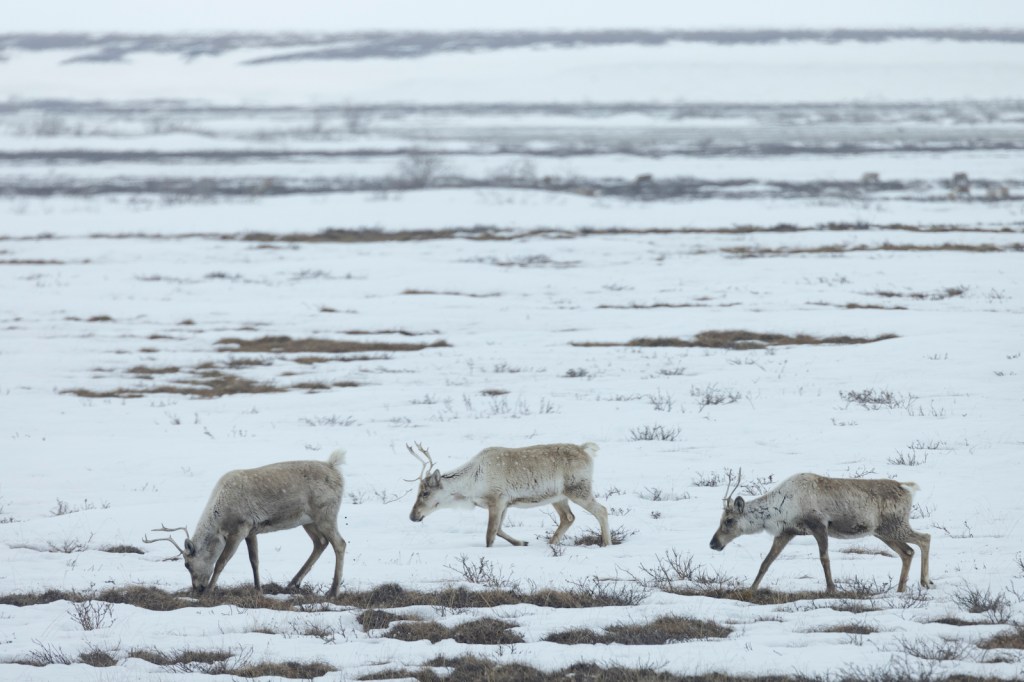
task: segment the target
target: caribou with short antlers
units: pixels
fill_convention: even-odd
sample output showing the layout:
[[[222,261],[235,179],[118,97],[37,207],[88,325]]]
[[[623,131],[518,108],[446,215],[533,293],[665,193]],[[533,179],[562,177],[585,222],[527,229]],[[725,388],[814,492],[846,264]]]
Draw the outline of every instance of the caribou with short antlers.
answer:
[[[537,445],[519,448],[490,447],[483,450],[465,464],[445,474],[436,469],[427,449],[417,443],[418,454],[409,444],[407,450],[422,463],[422,469],[418,477],[419,491],[410,515],[411,520],[418,522],[437,509],[459,507],[467,508],[482,507],[489,511],[485,545],[491,548],[496,536],[518,546],[529,544],[507,535],[501,528],[508,507],[533,507],[551,504],[559,515],[559,525],[548,543],[557,545],[575,519],[568,502],[572,501],[595,516],[601,527],[602,547],[611,544],[606,508],[594,499],[592,488],[593,458],[599,447],[588,442],[582,445],[566,444]]]
[[[917,484],[883,479],[845,479],[824,477],[810,473],[801,473],[788,478],[766,494],[746,502],[742,497],[733,497],[740,484],[741,469],[734,480],[730,471],[720,524],[710,543],[711,549],[720,551],[737,536],[765,531],[775,537],[772,546],[762,563],[751,588],[756,591],[770,565],[796,535],[812,535],[817,543],[828,592],[835,592],[828,553],[828,538],[849,539],[875,535],[894,551],[903,563],[897,590],[905,591],[913,553],[908,541],[921,548],[921,586],[930,588],[929,569],[930,534],[913,531],[909,523],[913,495],[918,489]]]
[[[345,482],[339,469],[344,462],[344,451],[336,450],[327,461],[288,461],[251,469],[231,471],[223,475],[216,485],[196,526],[195,537],[189,536],[187,528],[161,528],[153,530],[165,532],[185,531],[184,549],[171,536],[151,539],[144,537],[143,542],[169,541],[179,551],[191,576],[193,591],[200,594],[214,588],[221,573],[244,539],[247,545],[256,590],[261,591],[257,543],[258,534],[302,526],[313,541],[314,547],[310,556],[290,582],[289,587],[298,586],[330,543],[337,559],[329,596],[337,596],[341,579],[346,544],[336,527]]]

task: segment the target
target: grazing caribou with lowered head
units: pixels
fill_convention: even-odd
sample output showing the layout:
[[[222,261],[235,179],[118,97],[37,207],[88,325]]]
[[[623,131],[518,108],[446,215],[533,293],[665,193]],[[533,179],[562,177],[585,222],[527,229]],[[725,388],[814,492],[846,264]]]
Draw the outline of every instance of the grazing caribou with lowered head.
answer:
[[[519,448],[490,447],[483,450],[464,465],[446,473],[436,469],[428,451],[417,443],[421,457],[409,445],[405,446],[422,464],[417,498],[410,515],[411,520],[418,522],[439,508],[461,507],[465,508],[480,507],[488,509],[486,546],[491,548],[496,536],[518,546],[529,544],[507,535],[501,528],[508,507],[533,507],[551,504],[559,515],[559,525],[549,540],[550,545],[558,543],[576,518],[568,505],[569,499],[592,514],[599,520],[603,546],[611,545],[606,508],[594,499],[592,488],[593,457],[599,449],[596,444],[588,442],[582,445],[566,444],[537,445]]]
[[[230,471],[218,481],[195,528],[195,535],[190,538],[187,528],[162,528],[154,530],[171,532],[184,529],[186,536],[183,550],[171,536],[151,540],[145,537],[143,542],[170,541],[181,554],[192,579],[193,591],[199,594],[214,588],[222,571],[244,538],[247,545],[256,590],[261,591],[257,543],[258,534],[302,526],[314,543],[313,552],[290,582],[289,587],[297,587],[330,543],[337,559],[329,596],[337,596],[341,580],[346,543],[338,532],[337,517],[342,499],[344,480],[340,471],[346,453],[337,449],[327,461],[291,461],[272,464],[258,468]]]
[[[905,590],[914,550],[906,543],[916,544],[921,550],[921,586],[932,587],[929,577],[929,559],[930,535],[914,531],[909,523],[913,495],[918,489],[917,484],[883,479],[839,479],[804,473],[792,476],[764,495],[746,502],[742,497],[732,497],[739,486],[739,474],[734,485],[730,472],[720,525],[710,542],[711,549],[720,551],[737,536],[765,531],[776,538],[761,565],[751,589],[756,591],[770,565],[796,535],[812,535],[817,542],[828,593],[835,591],[828,553],[828,538],[848,539],[874,535],[895,551],[903,563],[897,590]]]

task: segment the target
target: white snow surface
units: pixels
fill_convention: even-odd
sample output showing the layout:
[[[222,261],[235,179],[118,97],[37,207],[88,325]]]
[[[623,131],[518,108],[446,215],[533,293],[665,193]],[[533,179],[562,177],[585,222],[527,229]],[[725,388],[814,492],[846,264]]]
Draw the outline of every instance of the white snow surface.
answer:
[[[245,65],[239,51],[191,60],[147,53],[116,63],[62,63],[64,52],[8,50],[1,62],[0,174],[0,680],[180,679],[185,673],[126,656],[131,649],[229,649],[238,659],[328,662],[335,681],[467,654],[554,671],[579,662],[656,667],[671,674],[810,675],[889,669],[1021,679],[1020,651],[982,649],[978,643],[1024,620],[1020,482],[1024,427],[1024,216],[1017,108],[1024,76],[1020,44],[896,40],[888,43],[514,49],[402,59]],[[526,642],[514,645],[405,642],[362,628],[352,606],[312,612],[203,605],[162,612],[116,603],[94,629],[83,629],[71,600],[15,607],[10,595],[148,586],[185,593],[189,576],[169,543],[141,543],[159,525],[194,527],[215,481],[226,471],[294,459],[326,459],[339,446],[348,452],[339,527],[348,544],[343,590],[366,590],[391,582],[420,591],[469,584],[459,566],[480,563],[529,589],[589,584],[628,588],[672,553],[748,585],[771,543],[767,534],[740,537],[719,554],[707,545],[720,520],[723,485],[701,485],[742,467],[749,497],[797,472],[913,481],[919,486],[911,524],[931,536],[931,590],[920,590],[916,555],[908,594],[894,592],[900,562],[875,538],[831,542],[831,567],[840,587],[873,581],[880,591],[863,613],[825,595],[777,605],[674,594],[650,587],[638,605],[562,610],[519,603],[490,609],[396,608],[395,613],[452,625],[484,616],[507,620]],[[1024,27],[1020,9],[1012,3],[889,3],[827,4],[714,3],[701,6],[634,3],[536,4],[445,3],[445,12],[403,2],[332,5],[334,23],[294,9],[328,4],[241,5],[107,3],[21,3],[2,31],[332,30],[590,27]],[[530,545],[484,547],[485,511],[443,510],[416,524],[409,520],[418,468],[405,444],[423,443],[446,471],[488,446],[597,442],[594,487],[624,542],[605,548],[572,544],[598,523],[581,508],[562,548],[545,544],[557,521],[551,508],[510,510],[505,529]],[[675,120],[644,115],[503,114],[379,115],[363,130],[322,129],[305,108],[319,103],[670,102],[750,103],[972,103],[1002,107],[999,120],[764,124],[744,117]],[[648,200],[507,186],[198,197],[138,188],[146,183],[198,179],[306,181],[395,176],[408,148],[445,151],[445,173],[479,179],[529,161],[527,177],[754,179],[748,193]],[[682,144],[716,129],[709,145],[743,136],[882,145],[856,154],[665,153],[486,154],[498,142],[622,139]],[[729,636],[655,645],[562,645],[544,637],[571,628],[647,622],[665,614],[707,619],[733,629]],[[605,345],[729,330],[887,340],[744,349]],[[265,337],[447,345],[412,351],[243,353],[224,341]],[[761,587],[776,591],[821,591],[824,583],[815,542],[798,537],[773,565]],[[298,528],[260,537],[263,582],[286,583],[309,554],[309,537]],[[308,240],[325,229],[434,230],[493,226],[504,239]],[[773,182],[856,182],[870,171],[901,188],[811,196],[762,191]],[[208,397],[185,396],[179,389],[212,370],[279,389]],[[243,161],[165,157],[156,153],[362,151],[366,156]],[[145,114],[154,97],[191,105],[244,104],[258,113]],[[898,151],[884,144],[918,140],[994,142],[947,151]],[[964,600],[973,591],[1001,597],[1002,611],[970,614]],[[252,581],[244,551],[220,577],[225,588]],[[307,586],[324,591],[334,568],[328,551],[308,575]],[[73,661],[93,648],[116,653],[121,663],[104,669]],[[91,113],[91,101],[137,106],[143,113]],[[74,662],[36,667],[17,662],[60,651]],[[98,162],[84,152],[140,152],[141,158]],[[850,395],[891,393],[889,405],[861,406]],[[962,171],[975,183],[965,195],[952,192],[949,178]],[[965,643],[954,660],[934,660],[948,640]],[[872,630],[862,636],[827,630],[853,623]],[[82,108],[25,104],[50,97]],[[112,181],[126,183],[123,192],[98,192]],[[125,543],[142,554],[103,551]],[[667,440],[641,439],[657,426]],[[300,113],[266,114],[280,104]]]

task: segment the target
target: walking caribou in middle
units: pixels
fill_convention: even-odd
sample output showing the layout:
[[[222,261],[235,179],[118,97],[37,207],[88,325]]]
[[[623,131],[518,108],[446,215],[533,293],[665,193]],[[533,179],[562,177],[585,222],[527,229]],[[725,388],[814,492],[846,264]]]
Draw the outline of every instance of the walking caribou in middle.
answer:
[[[742,497],[733,497],[740,484],[741,469],[734,482],[730,472],[719,528],[709,543],[712,550],[720,551],[737,536],[765,531],[776,538],[761,565],[751,589],[756,591],[769,567],[792,539],[798,535],[812,535],[817,542],[828,593],[835,591],[828,553],[828,538],[849,539],[875,535],[894,551],[903,563],[897,589],[905,591],[914,550],[907,543],[917,544],[921,551],[921,586],[932,587],[929,577],[929,559],[930,535],[914,531],[909,523],[913,494],[919,489],[915,483],[880,479],[842,479],[803,473],[792,476],[764,495],[746,502]]]
[[[407,444],[408,451],[421,462],[418,496],[410,514],[411,521],[419,522],[437,509],[482,507],[489,511],[485,546],[492,547],[496,536],[518,546],[529,544],[510,536],[501,529],[508,507],[533,507],[551,504],[559,515],[559,525],[548,543],[557,545],[576,518],[568,505],[569,499],[595,516],[601,527],[602,547],[611,545],[607,509],[594,498],[592,487],[593,458],[599,448],[595,443],[581,444],[548,444],[516,448],[494,447],[486,448],[462,466],[445,473],[436,469],[428,450],[417,442],[418,454]]]

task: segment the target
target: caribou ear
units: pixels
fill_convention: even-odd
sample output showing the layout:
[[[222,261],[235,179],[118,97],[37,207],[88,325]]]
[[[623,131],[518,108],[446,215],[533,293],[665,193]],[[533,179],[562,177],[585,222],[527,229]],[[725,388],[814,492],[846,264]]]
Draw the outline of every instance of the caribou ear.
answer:
[[[188,555],[195,555],[196,551],[193,543],[190,539],[186,539],[184,545],[185,550]]]
[[[745,507],[745,503],[742,497],[736,497],[733,504],[734,508],[737,513],[743,513]]]
[[[428,478],[429,485],[432,487],[440,487],[440,470],[435,470]]]

